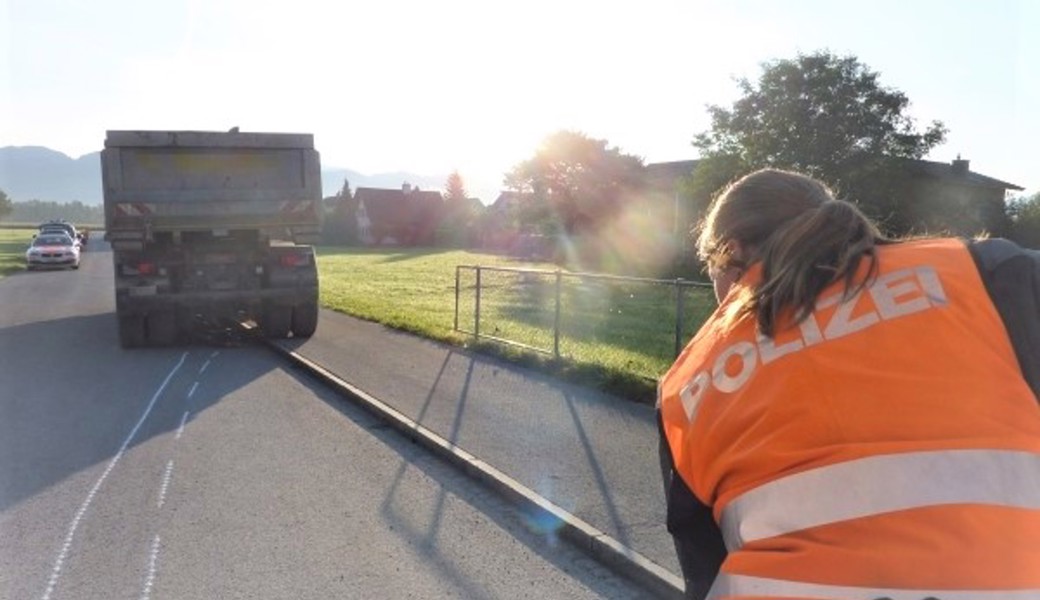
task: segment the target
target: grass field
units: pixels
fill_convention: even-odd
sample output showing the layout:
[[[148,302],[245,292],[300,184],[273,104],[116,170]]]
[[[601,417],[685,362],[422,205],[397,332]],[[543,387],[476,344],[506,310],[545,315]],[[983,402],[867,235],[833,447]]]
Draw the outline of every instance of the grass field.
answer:
[[[379,250],[323,246],[317,249],[322,303],[326,307],[396,328],[422,334],[439,340],[458,342],[466,337],[453,333],[455,286],[455,266],[461,264],[482,264],[526,268],[549,268],[545,264],[516,261],[508,258],[459,250],[421,249]]]
[[[559,359],[553,357],[556,296],[556,279],[554,273],[534,274],[481,270],[480,335],[498,337],[548,352],[532,352],[495,342],[475,341],[471,334],[454,331],[456,265],[555,271],[554,264],[519,261],[496,255],[456,250],[424,249],[375,250],[337,247],[318,247],[318,263],[321,280],[321,302],[325,307],[442,341],[469,346],[616,393],[652,399],[655,381],[674,360],[676,309],[675,286],[564,276],[560,280]],[[716,305],[709,288],[684,289],[682,340],[684,344]],[[476,327],[475,270],[465,269],[460,272],[459,328],[471,333]]]
[[[2,227],[0,231],[0,277],[25,269],[25,252],[32,238],[35,229]]]

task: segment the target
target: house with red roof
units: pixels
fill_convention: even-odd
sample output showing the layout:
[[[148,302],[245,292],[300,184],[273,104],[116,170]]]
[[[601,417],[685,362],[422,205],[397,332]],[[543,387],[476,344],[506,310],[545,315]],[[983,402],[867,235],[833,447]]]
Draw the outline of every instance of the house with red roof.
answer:
[[[356,208],[355,215],[359,240],[366,245],[426,246],[435,242],[435,233],[442,217],[444,202],[441,193],[437,191],[422,191],[405,182],[400,189],[391,189],[360,187],[355,190],[354,197]]]

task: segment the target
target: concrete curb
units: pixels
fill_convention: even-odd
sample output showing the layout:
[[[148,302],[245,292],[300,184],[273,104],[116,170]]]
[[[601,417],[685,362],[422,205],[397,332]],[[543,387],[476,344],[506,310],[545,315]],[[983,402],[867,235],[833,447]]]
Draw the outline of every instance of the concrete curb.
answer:
[[[438,435],[377,398],[352,385],[321,365],[294,351],[284,348],[275,341],[265,340],[267,345],[295,365],[332,387],[342,396],[373,414],[409,438],[437,455],[496,492],[525,514],[538,520],[559,523],[561,534],[595,559],[622,573],[650,589],[661,598],[680,600],[684,597],[684,583],[681,578],[574,515],[564,510],[489,464]]]

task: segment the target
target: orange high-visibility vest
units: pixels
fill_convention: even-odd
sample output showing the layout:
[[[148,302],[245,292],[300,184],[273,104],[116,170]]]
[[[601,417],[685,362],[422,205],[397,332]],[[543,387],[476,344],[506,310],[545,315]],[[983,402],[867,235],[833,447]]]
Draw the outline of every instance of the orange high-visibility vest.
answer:
[[[659,404],[664,432],[677,473],[700,501],[712,508],[729,551],[709,598],[907,598],[1040,599],[1040,409],[1019,368],[1007,334],[963,242],[944,238],[879,247],[880,274],[861,292],[843,301],[840,282],[823,291],[810,318],[796,326],[780,329],[773,340],[756,334],[755,318],[736,309],[761,272],[754,267],[720,305],[659,383]]]

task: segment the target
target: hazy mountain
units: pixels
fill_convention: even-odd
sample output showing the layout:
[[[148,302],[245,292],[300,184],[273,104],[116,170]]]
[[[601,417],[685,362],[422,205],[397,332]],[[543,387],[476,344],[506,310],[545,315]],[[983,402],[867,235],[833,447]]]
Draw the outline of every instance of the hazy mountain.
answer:
[[[79,201],[85,204],[100,204],[102,199],[100,168],[100,152],[91,153],[75,160],[62,153],[43,147],[34,146],[20,147],[9,146],[0,148],[0,187],[14,202],[36,199],[45,201],[66,202]]]
[[[15,203],[32,200],[51,201],[63,203],[78,201],[88,205],[99,205],[102,201],[102,192],[100,162],[100,152],[94,152],[75,159],[57,151],[37,146],[9,146],[0,148],[0,187]],[[359,187],[400,188],[404,182],[425,190],[444,191],[448,175],[425,176],[406,172],[396,172],[365,175],[347,168],[322,168],[323,196],[327,197],[337,194],[347,179],[353,191]]]

